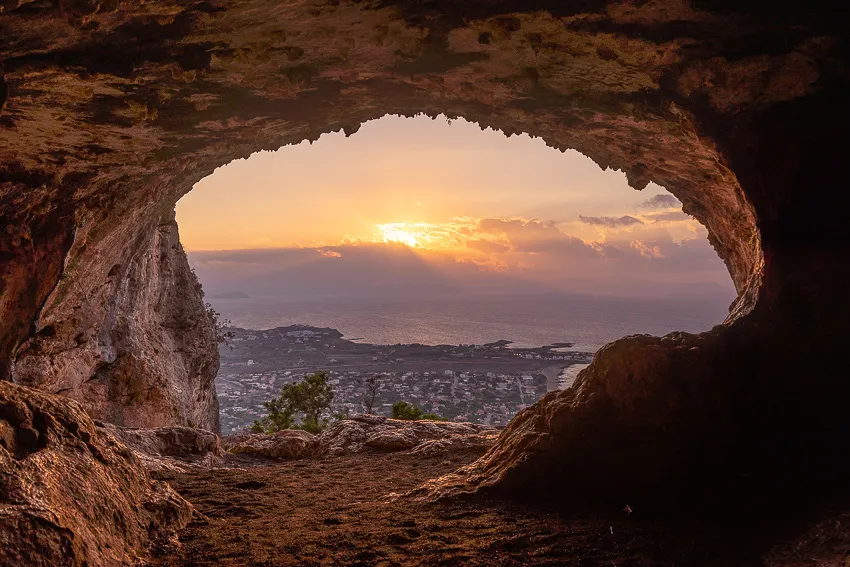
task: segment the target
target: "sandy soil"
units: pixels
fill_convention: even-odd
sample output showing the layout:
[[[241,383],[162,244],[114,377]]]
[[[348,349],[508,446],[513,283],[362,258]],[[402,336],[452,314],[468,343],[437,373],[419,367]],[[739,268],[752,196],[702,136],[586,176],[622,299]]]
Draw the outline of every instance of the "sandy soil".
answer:
[[[228,457],[238,468],[213,469],[165,478],[203,514],[181,533],[182,546],[158,549],[153,565],[182,567],[375,566],[517,567],[522,566],[604,566],[763,565],[762,557],[771,539],[732,527],[705,530],[692,520],[677,522],[644,519],[639,509],[629,515],[621,510],[612,510],[606,515],[566,516],[542,509],[532,509],[502,502],[459,502],[423,505],[392,497],[475,458],[476,454],[458,454],[449,459],[423,459],[403,453],[371,454],[270,464]]]

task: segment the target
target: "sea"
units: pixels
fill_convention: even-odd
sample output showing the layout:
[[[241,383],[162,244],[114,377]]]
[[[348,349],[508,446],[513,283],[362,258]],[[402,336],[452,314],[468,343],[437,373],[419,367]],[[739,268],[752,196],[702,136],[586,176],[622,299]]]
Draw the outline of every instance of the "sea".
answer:
[[[673,331],[699,332],[708,330],[725,320],[732,297],[728,294],[656,298],[628,298],[588,295],[512,294],[502,295],[393,300],[333,298],[302,300],[288,300],[282,297],[208,298],[213,307],[234,326],[257,330],[297,324],[338,329],[347,339],[376,344],[481,344],[503,340],[514,341],[512,346],[533,347],[561,343],[572,343],[571,350],[593,352],[609,342],[630,334],[663,335]]]

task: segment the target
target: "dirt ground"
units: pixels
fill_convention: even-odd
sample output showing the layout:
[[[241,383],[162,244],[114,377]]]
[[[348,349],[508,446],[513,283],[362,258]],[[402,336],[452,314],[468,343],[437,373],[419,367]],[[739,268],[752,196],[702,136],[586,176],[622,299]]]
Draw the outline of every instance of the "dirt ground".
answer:
[[[182,567],[383,566],[509,567],[522,566],[674,566],[697,565],[728,566],[765,565],[761,558],[770,544],[769,539],[735,529],[702,530],[691,522],[661,522],[642,519],[638,509],[630,515],[621,510],[612,510],[605,516],[565,516],[552,512],[499,502],[459,502],[423,505],[392,497],[474,459],[477,454],[457,454],[448,459],[425,459],[402,453],[386,454],[372,453],[333,458],[272,463],[227,458],[236,468],[213,469],[165,477],[202,514],[180,534],[181,547],[159,549],[153,565]],[[779,562],[786,565],[815,565],[789,557]]]

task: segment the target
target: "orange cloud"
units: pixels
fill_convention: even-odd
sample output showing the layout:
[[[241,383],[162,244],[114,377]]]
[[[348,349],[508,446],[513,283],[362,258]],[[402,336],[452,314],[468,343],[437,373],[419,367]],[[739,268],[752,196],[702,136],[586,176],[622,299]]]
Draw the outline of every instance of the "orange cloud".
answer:
[[[324,249],[316,249],[317,252],[322,256],[330,258],[342,258],[343,256],[341,253],[334,250]]]
[[[467,241],[466,245],[468,248],[489,254],[496,254],[506,252],[510,249],[509,245],[498,242],[489,240],[477,239]]]

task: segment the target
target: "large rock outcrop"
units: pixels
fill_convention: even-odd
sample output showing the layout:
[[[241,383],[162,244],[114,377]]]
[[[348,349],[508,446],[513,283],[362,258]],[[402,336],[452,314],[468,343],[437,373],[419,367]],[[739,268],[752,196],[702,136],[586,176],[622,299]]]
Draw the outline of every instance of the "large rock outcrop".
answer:
[[[154,456],[165,456],[188,459],[210,455],[221,456],[223,451],[219,437],[211,432],[194,428],[180,427],[168,427],[152,429],[124,428],[103,422],[100,427],[132,449]]]
[[[845,288],[850,227],[844,217],[845,160],[850,151],[848,5],[827,0],[802,3],[698,2],[675,0],[570,2],[495,0],[459,2],[256,0],[241,2],[32,2],[14,0],[0,5],[0,224],[0,374],[82,400],[93,414],[131,425],[197,424],[211,428],[213,397],[201,365],[214,360],[213,343],[177,246],[169,216],[176,201],[200,179],[231,159],[338,130],[353,133],[363,121],[389,113],[463,116],[484,126],[543,137],[553,147],[578,149],[601,165],[622,169],[637,190],[651,180],[666,186],[707,229],[740,294],[725,325],[698,336],[622,340],[600,353],[571,390],[549,396],[517,417],[482,461],[433,490],[452,494],[485,488],[516,494],[526,487],[594,496],[621,479],[630,493],[654,490],[668,479],[693,492],[739,484],[741,469],[771,485],[778,476],[809,474],[808,487],[841,473],[850,417],[841,405],[850,392],[842,362],[850,307]],[[571,480],[555,486],[548,469]],[[173,320],[160,300],[182,310]]]
[[[191,518],[193,508],[165,483],[151,480],[139,461],[128,448],[100,430],[76,402],[0,381],[0,564],[17,567],[44,566],[116,567],[136,564],[153,542],[171,539]]]
[[[820,382],[840,355],[836,345],[820,337],[794,345],[806,353],[819,353],[814,359],[800,363],[797,350],[778,351],[772,346],[788,340],[787,333],[749,327],[750,321],[741,321],[729,328],[723,327],[698,335],[677,332],[660,338],[643,335],[628,336],[600,349],[591,365],[580,373],[573,387],[551,393],[513,419],[489,452],[477,461],[449,475],[428,482],[413,495],[425,500],[485,493],[577,504],[636,505],[646,510],[729,510],[730,506],[792,506],[825,488],[817,483],[843,485],[850,459],[839,447],[850,431],[842,409],[848,386],[838,382],[827,388]]]

